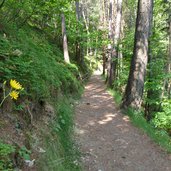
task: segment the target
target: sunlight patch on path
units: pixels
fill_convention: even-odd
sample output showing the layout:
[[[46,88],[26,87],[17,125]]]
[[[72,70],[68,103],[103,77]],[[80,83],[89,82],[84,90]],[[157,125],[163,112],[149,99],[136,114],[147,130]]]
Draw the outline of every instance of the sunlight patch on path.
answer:
[[[97,170],[106,171],[171,171],[171,161],[166,153],[161,150],[156,144],[152,142],[148,136],[133,126],[131,124],[130,120],[128,116],[124,116],[120,111],[118,111],[113,101],[113,98],[106,92],[106,88],[100,76],[98,75],[93,75],[86,87],[85,92],[80,103],[76,108],[76,131],[77,139],[80,149],[82,153],[82,160],[84,167],[84,171],[99,171]]]

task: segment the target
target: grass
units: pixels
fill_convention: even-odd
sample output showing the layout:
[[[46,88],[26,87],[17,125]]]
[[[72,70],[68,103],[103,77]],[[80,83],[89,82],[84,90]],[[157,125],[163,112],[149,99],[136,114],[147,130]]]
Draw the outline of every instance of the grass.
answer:
[[[80,171],[81,169],[79,162],[80,155],[78,150],[74,142],[73,137],[73,118],[74,114],[72,105],[70,104],[74,101],[65,97],[62,100],[56,104],[56,114],[57,114],[56,118],[51,125],[51,133],[47,136],[45,136],[44,141],[46,152],[44,156],[40,159],[39,165],[39,169],[43,171],[48,171],[46,170],[53,171]]]
[[[47,40],[47,35],[39,32],[28,26],[18,30],[13,26],[6,26],[11,28],[10,32],[8,33],[6,37],[2,34],[0,34],[0,58],[2,58],[0,62],[0,74],[1,72],[0,82],[7,81],[11,79],[15,79],[23,85],[24,89],[23,93],[28,97],[34,101],[39,100],[43,100],[51,97],[61,91],[62,93],[71,94],[77,93],[80,87],[81,87],[80,82],[78,82],[76,78],[79,71],[77,66],[73,64],[68,64],[64,63],[63,57],[63,53],[58,47]]]
[[[49,42],[46,35],[35,30],[28,26],[24,27],[21,29],[16,29],[12,26],[8,26],[10,31],[7,33],[7,37],[0,33],[0,58],[3,58],[0,62],[0,83],[14,79],[20,82],[24,88],[23,94],[21,96],[23,102],[35,104],[48,101],[52,102],[56,108],[56,118],[49,124],[49,128],[42,133],[43,143],[43,147],[46,152],[40,154],[42,155],[38,163],[39,170],[44,171],[80,171],[79,158],[79,153],[76,147],[72,136],[73,134],[73,116],[72,101],[69,97],[76,97],[80,95],[83,90],[82,82],[81,84],[77,78],[80,71],[78,66],[74,64],[66,64],[63,59],[63,52],[55,45]]]
[[[121,104],[122,98],[121,94],[118,92],[111,89],[108,89],[108,92],[114,97],[116,105],[119,106]]]
[[[162,130],[158,130],[149,123],[147,122],[143,116],[143,112],[136,111],[132,109],[128,108],[128,109],[122,112],[127,115],[128,115],[130,119],[132,124],[144,131],[147,135],[164,149],[168,152],[171,153],[171,138],[167,133],[166,131]],[[118,106],[120,106],[122,99],[122,97],[120,93],[116,91],[110,89],[109,92],[114,98],[115,101]]]

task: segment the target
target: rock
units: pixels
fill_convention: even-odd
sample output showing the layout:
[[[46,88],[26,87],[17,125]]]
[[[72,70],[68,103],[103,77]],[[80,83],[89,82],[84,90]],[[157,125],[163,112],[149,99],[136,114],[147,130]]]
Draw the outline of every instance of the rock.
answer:
[[[35,159],[31,160],[25,160],[25,163],[30,167],[32,167],[34,165]]]
[[[46,151],[42,148],[40,146],[38,152],[41,153],[45,153]]]
[[[46,102],[44,106],[44,108],[45,114],[51,118],[55,115],[55,111],[53,107],[53,106]]]

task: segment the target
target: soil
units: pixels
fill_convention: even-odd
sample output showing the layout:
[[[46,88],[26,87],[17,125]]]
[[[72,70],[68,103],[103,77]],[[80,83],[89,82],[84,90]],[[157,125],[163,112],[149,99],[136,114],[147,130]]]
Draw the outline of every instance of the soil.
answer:
[[[171,171],[171,155],[167,153],[163,150],[156,144],[141,130],[131,125],[129,118],[121,113],[121,112],[116,106],[113,100],[112,96],[110,96],[106,90],[104,82],[99,75],[94,75],[90,80],[85,89],[85,92],[80,103],[76,107],[76,137],[80,150],[82,154],[82,160],[84,171]]]
[[[25,106],[23,110],[23,111],[18,112],[12,110],[12,104],[10,99],[9,101],[7,101],[3,107],[3,111],[4,112],[0,111],[0,142],[2,139],[5,143],[13,145],[16,149],[16,150],[11,156],[10,154],[10,159],[15,168],[15,170],[30,171],[36,171],[38,170],[38,166],[39,158],[43,155],[44,151],[43,142],[44,136],[50,134],[49,125],[50,121],[54,118],[55,114],[55,111],[53,107],[48,102],[44,102],[44,105],[36,104],[30,102],[30,106],[34,106],[34,108],[28,112],[26,109],[30,108]],[[25,161],[19,154],[18,151],[22,149],[22,147],[26,147],[27,149],[31,151],[30,158],[31,162],[35,160],[33,166],[29,166]],[[23,105],[24,107],[24,102],[23,101]]]

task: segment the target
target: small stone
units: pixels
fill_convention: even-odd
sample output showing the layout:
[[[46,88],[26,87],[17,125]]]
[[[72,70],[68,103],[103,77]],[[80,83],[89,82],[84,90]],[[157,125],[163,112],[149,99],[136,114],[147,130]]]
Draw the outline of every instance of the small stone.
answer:
[[[46,152],[43,148],[39,147],[39,153],[45,153]]]
[[[34,165],[35,159],[31,160],[25,160],[25,163],[30,167],[32,167]]]

